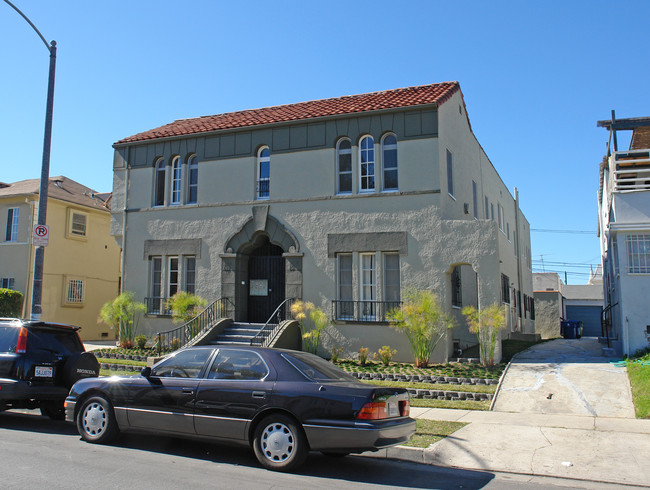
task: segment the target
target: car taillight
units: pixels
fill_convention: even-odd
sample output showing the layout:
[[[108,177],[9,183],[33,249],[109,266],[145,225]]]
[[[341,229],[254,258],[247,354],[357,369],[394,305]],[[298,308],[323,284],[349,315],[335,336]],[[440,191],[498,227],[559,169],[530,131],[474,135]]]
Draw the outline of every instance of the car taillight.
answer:
[[[370,420],[374,420],[387,418],[387,406],[386,402],[369,402],[364,405],[359,412],[356,419]]]
[[[406,417],[410,415],[410,401],[408,400],[399,401],[400,415]]]
[[[26,328],[22,327],[21,328],[19,334],[17,343],[16,348],[16,353],[26,353],[27,345],[27,338],[28,332]]]

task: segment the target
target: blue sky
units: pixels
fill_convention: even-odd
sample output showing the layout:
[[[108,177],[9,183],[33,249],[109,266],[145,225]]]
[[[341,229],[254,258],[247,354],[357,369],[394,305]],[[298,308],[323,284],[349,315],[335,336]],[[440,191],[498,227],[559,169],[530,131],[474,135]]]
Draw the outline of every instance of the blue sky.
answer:
[[[47,40],[57,40],[58,51],[50,176],[65,175],[103,193],[112,189],[112,143],[124,137],[182,118],[452,80],[460,81],[473,130],[510,191],[519,188],[521,206],[534,230],[573,230],[593,233],[531,232],[534,270],[557,271],[572,284],[585,283],[590,265],[601,262],[596,234],[598,172],[608,135],[595,121],[609,118],[613,108],[618,117],[650,116],[650,53],[647,42],[650,2],[606,1],[455,1],[273,1],[193,1],[150,0],[97,2],[74,0],[12,0],[35,24]],[[48,52],[40,39],[15,11],[0,1],[0,139],[4,151],[0,181],[9,182],[40,177],[48,64]]]

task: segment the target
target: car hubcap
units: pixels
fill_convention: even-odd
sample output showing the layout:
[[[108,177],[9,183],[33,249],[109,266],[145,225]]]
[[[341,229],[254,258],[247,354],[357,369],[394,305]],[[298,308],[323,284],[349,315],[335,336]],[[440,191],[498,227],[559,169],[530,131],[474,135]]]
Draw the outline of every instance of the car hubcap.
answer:
[[[106,429],[106,412],[103,406],[98,403],[93,403],[88,405],[84,411],[82,420],[84,429],[86,433],[92,436],[98,436]]]
[[[282,462],[287,460],[293,452],[295,445],[295,441],[293,433],[286,425],[279,423],[275,423],[269,425],[264,429],[261,440],[262,451],[269,460],[275,462]]]

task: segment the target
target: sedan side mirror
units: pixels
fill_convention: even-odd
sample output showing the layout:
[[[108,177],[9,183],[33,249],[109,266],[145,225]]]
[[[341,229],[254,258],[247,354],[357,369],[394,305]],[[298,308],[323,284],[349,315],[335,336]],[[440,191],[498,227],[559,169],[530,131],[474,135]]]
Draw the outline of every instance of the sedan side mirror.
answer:
[[[151,367],[147,366],[142,369],[141,373],[140,373],[142,377],[148,378],[152,375],[152,371]]]

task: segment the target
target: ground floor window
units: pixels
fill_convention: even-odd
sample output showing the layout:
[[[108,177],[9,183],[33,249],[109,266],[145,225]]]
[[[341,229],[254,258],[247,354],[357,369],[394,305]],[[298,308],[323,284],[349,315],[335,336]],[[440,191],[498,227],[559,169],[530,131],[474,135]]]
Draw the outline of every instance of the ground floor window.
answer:
[[[398,253],[372,252],[363,252],[361,253],[341,253],[336,255],[337,265],[337,299],[333,302],[334,318],[338,320],[373,322],[381,322],[386,321],[386,313],[392,309],[400,305],[400,268],[399,257]]]
[[[147,313],[153,315],[162,315],[169,316],[171,313],[166,306],[167,299],[171,297],[181,290],[194,293],[196,285],[196,258],[193,256],[177,256],[153,256],[149,258],[149,297],[146,297]]]
[[[79,306],[84,303],[85,291],[85,281],[80,278],[74,278],[66,277],[66,284],[64,300],[64,304],[69,306],[71,305],[75,306]]]
[[[0,287],[5,289],[9,289],[13,290],[14,288],[14,283],[15,279],[13,278],[1,278],[0,281]]]
[[[462,292],[461,271],[461,267],[457,266],[452,270],[451,277],[451,299],[452,307],[462,308]]]
[[[501,293],[502,303],[509,304],[510,304],[510,287],[509,282],[510,284],[509,278],[506,274],[501,274]]]

